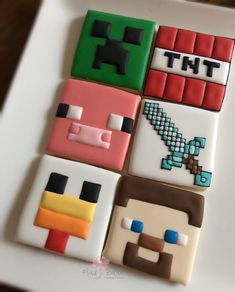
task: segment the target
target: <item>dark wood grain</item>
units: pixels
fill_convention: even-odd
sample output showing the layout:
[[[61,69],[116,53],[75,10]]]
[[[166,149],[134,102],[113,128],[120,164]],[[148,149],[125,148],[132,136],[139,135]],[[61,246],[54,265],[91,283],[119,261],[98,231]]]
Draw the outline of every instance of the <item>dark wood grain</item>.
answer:
[[[8,90],[14,73],[28,36],[34,19],[38,10],[41,0],[0,0],[0,66],[1,70],[0,77],[0,109]]]
[[[193,0],[196,2],[202,2],[212,4],[214,4],[228,6],[235,7],[235,0]]]
[[[5,285],[0,283],[0,291],[3,292],[24,292],[24,291],[26,292],[26,290],[22,290],[14,287]]]
[[[28,36],[37,12],[40,4],[41,0],[0,0],[0,66],[1,70],[0,77],[0,110],[3,103],[8,90],[16,68]],[[17,292],[23,291],[16,288],[4,285],[0,283],[0,292]]]

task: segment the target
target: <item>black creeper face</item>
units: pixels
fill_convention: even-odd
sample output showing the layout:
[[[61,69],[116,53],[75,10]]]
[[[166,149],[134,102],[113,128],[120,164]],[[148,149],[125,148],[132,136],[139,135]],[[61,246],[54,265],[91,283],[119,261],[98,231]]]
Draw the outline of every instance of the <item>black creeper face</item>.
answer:
[[[84,79],[122,88],[129,89],[137,92],[141,92],[145,78],[150,52],[154,39],[155,27],[155,23],[151,21],[122,16],[94,11],[88,11],[74,58],[71,75],[76,78]]]
[[[127,71],[129,58],[129,51],[123,48],[123,42],[135,45],[141,45],[141,43],[144,31],[142,29],[138,29],[131,27],[126,27],[124,34],[123,41],[114,40],[110,38],[110,32],[112,28],[112,24],[104,21],[95,20],[94,23],[91,35],[95,37],[106,38],[106,42],[104,46],[98,45],[97,47],[95,59],[93,64],[93,68],[100,69],[103,63],[113,65],[117,67],[117,73],[125,75]]]

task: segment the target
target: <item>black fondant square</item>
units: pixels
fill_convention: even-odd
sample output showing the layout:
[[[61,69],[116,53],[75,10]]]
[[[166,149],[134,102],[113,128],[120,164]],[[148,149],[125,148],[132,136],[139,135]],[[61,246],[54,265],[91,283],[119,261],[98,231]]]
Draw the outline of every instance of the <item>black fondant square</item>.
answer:
[[[141,45],[142,40],[144,32],[144,30],[143,29],[139,29],[130,27],[126,27],[124,35],[124,37],[123,41],[129,43],[131,43],[137,45]]]
[[[50,175],[48,182],[45,189],[47,191],[56,193],[61,194],[63,194],[68,180],[68,176],[63,175],[58,173],[52,172]]]
[[[95,20],[93,26],[91,35],[95,37],[108,38],[111,27],[111,23],[103,21]]]
[[[99,195],[101,189],[101,185],[99,184],[94,183],[86,181],[84,181],[83,184],[81,192],[79,198],[82,200],[89,201],[87,202],[97,203]]]
[[[130,118],[126,117],[124,117],[122,126],[121,131],[128,133],[131,133],[133,129],[134,120]]]
[[[69,106],[70,105],[66,104],[60,103],[57,110],[56,115],[56,117],[66,118],[68,112]]]

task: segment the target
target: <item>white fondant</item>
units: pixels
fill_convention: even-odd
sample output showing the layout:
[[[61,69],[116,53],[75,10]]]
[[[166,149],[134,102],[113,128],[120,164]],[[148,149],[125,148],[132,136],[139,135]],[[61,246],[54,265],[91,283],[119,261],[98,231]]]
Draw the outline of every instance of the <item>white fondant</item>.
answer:
[[[140,114],[137,126],[129,167],[129,174],[156,180],[172,184],[186,186],[194,188],[200,188],[194,184],[194,175],[190,173],[190,170],[187,170],[184,163],[181,168],[173,166],[171,170],[166,170],[161,168],[162,159],[171,154],[164,142],[144,115]],[[199,160],[199,165],[202,166],[204,171],[212,172],[212,177],[213,179],[214,163],[218,122],[218,113],[211,112],[191,107],[164,102],[150,100],[143,100],[141,112],[142,114],[144,103],[146,101],[158,103],[160,107],[164,109],[168,116],[175,125],[186,140],[186,144],[195,137],[202,137],[206,138],[206,144],[204,149],[201,148],[198,157],[195,158]]]
[[[83,108],[79,106],[69,105],[69,107],[68,112],[66,117],[69,118],[73,119],[77,119],[80,120],[82,115],[83,109]]]
[[[207,81],[218,83],[224,85],[226,85],[229,73],[230,63],[225,62],[210,58],[207,58],[195,55],[177,52],[175,52],[168,50],[159,48],[155,48],[153,58],[151,64],[151,68],[154,69],[164,71],[166,72],[193,78],[200,79]],[[188,67],[187,71],[182,71],[183,57],[189,57],[189,59],[193,61],[197,58],[200,58],[199,72],[198,74],[194,74],[192,69]],[[219,63],[221,68],[213,68],[213,77],[208,77],[207,74],[208,67],[202,63],[206,60]],[[169,58],[163,54],[166,52],[178,53],[181,55],[180,59],[174,59],[173,68],[168,68],[168,62]]]
[[[101,188],[93,222],[89,234],[88,239],[84,240],[70,235],[66,248],[65,255],[79,258],[88,261],[92,261],[96,258],[100,257],[102,250],[111,212],[117,184],[120,177],[120,175],[103,169],[80,163],[45,155],[42,159],[39,167],[38,172],[33,184],[27,201],[23,211],[17,233],[17,239],[22,242],[27,244],[41,248],[43,249],[48,235],[48,230],[43,228],[38,227],[33,224],[39,207],[42,194],[51,172],[55,172],[60,173],[69,177],[66,187],[65,192],[73,195],[78,198],[84,181],[89,181],[95,183],[101,184]]]
[[[178,235],[177,244],[181,245],[182,246],[187,246],[188,240],[188,236],[184,234],[180,233]]]
[[[123,121],[123,117],[119,115],[115,114],[110,114],[107,128],[114,130],[116,130],[120,131],[122,127]]]
[[[102,141],[102,135],[105,134],[109,136],[113,135],[112,134],[112,132],[107,130],[102,129],[84,125],[76,123],[72,123],[72,127],[74,124],[74,126],[79,127],[79,133],[77,134],[69,133],[68,136],[68,140],[69,140],[90,145],[99,147],[103,148],[108,149],[110,145],[110,142]]]
[[[126,229],[130,230],[131,228],[132,222],[133,220],[129,218],[125,217],[126,218],[123,218],[122,222],[122,226],[125,230]]]

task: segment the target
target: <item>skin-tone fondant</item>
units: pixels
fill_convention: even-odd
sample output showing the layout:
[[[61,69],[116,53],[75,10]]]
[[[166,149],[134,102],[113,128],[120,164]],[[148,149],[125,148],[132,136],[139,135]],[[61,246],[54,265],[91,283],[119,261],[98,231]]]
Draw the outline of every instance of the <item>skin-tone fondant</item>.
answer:
[[[213,174],[218,120],[218,114],[191,107],[163,102],[158,102],[151,100],[143,100],[133,146],[129,167],[129,173],[134,175],[177,185],[204,189],[211,186]]]
[[[163,100],[180,103],[215,111],[220,111],[223,103],[226,88],[228,80],[231,62],[234,46],[234,40],[227,38],[198,33],[182,29],[177,29],[172,27],[160,26],[157,35],[155,43],[155,48],[150,67],[144,91],[144,95],[163,99]]]
[[[123,167],[132,131],[135,118],[140,100],[140,96],[117,89],[84,81],[69,79],[66,83],[63,97],[62,98],[56,116],[47,148],[47,152],[51,154],[115,170],[121,170]],[[79,120],[68,118],[65,110],[62,114],[61,104],[71,106],[71,105],[83,108],[82,114]]]
[[[88,11],[82,30],[74,58],[71,74],[73,77],[91,80],[140,92],[142,88],[148,64],[148,60],[154,37],[155,27],[155,23],[151,21],[121,16],[95,11]]]
[[[45,155],[42,159],[21,218],[17,234],[17,239],[22,242],[30,245],[60,253],[92,262],[95,259],[100,257],[104,242],[112,208],[113,201],[120,175],[109,171],[80,163]]]
[[[204,199],[202,196],[189,192],[173,188],[143,179],[134,177],[123,177],[119,189],[113,214],[109,233],[106,245],[104,250],[104,254],[110,261],[114,263],[131,267],[147,273],[181,283],[186,284],[190,281],[195,255],[199,237],[204,207]],[[188,241],[184,246],[177,243],[169,243],[164,240],[165,231],[169,229],[180,234],[184,234],[188,236]],[[142,233],[137,233],[123,228],[121,223],[124,217],[132,218],[134,220],[139,220],[143,222],[144,228]],[[181,206],[188,206],[183,212]],[[143,246],[147,252],[143,252]],[[156,254],[159,255],[156,261]],[[191,214],[194,209],[194,215]],[[179,202],[177,207],[176,202]]]

